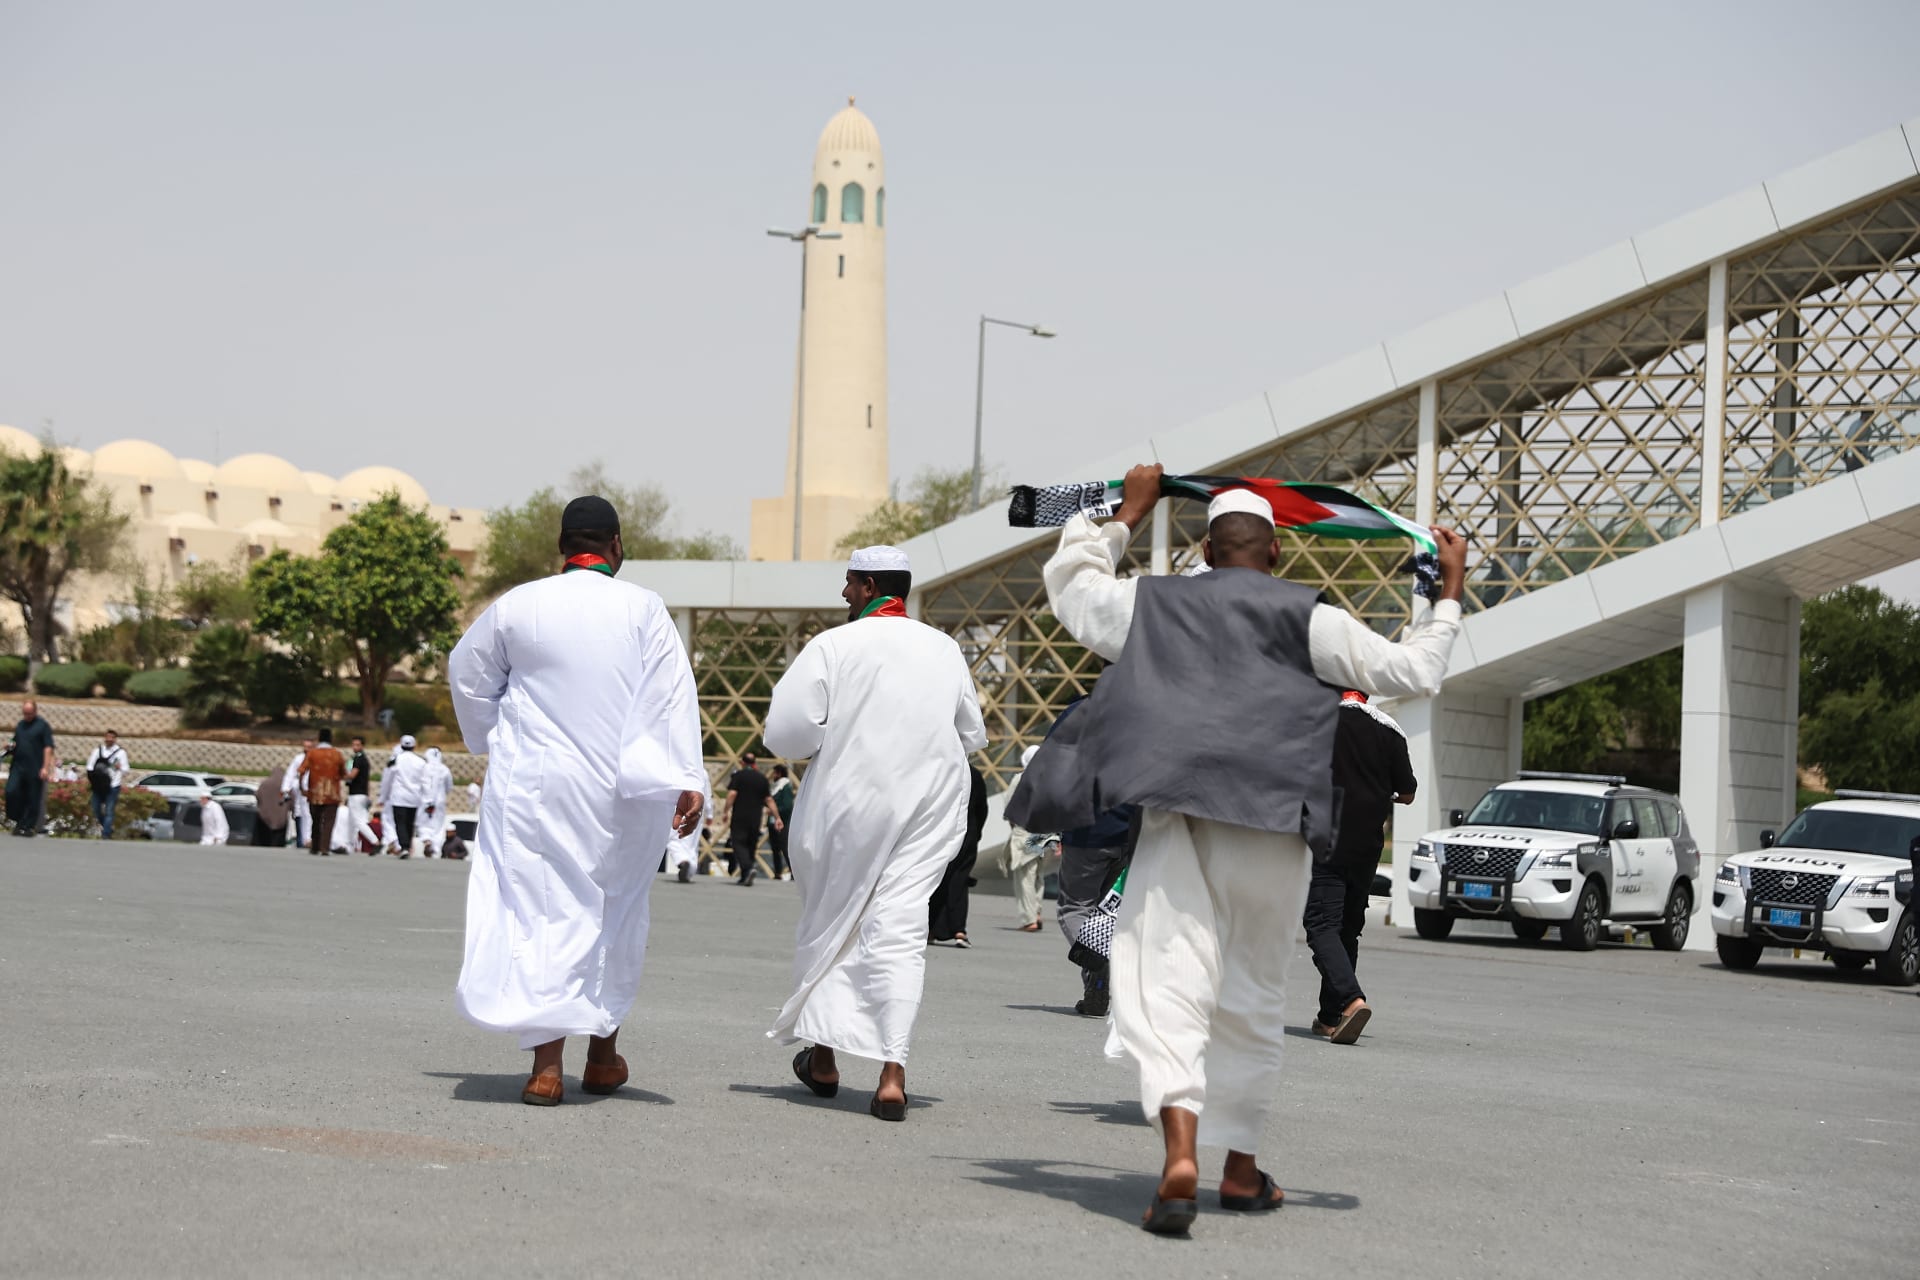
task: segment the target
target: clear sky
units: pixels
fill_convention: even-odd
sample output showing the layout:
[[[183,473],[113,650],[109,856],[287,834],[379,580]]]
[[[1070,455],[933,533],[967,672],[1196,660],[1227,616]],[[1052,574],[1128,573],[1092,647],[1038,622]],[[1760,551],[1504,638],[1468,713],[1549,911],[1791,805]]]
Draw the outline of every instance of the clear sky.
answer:
[[[814,140],[849,93],[878,125],[887,157],[893,473],[965,463],[971,451],[975,321],[981,311],[1059,328],[1051,343],[995,332],[988,366],[987,455],[1012,477],[1046,476],[1221,406],[1919,113],[1920,4],[1899,0],[1528,3],[860,5],[554,3],[0,0],[0,420],[89,448],[131,434],[210,460],[257,448],[336,475],[372,461],[400,466],[456,506],[510,503],[590,457],[672,494],[682,531],[708,527],[745,540],[749,498],[779,492],[796,331],[794,251],[762,231],[804,221]]]

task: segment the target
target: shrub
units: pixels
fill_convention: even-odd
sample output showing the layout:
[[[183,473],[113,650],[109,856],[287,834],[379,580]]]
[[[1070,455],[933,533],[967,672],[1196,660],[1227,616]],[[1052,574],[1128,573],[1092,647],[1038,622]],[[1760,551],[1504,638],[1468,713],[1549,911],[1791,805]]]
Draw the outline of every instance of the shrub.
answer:
[[[246,682],[246,698],[254,716],[274,720],[283,719],[290,710],[307,706],[318,674],[313,664],[297,655],[261,648],[251,659]]]
[[[207,723],[244,721],[247,716],[247,685],[253,654],[251,638],[243,628],[220,624],[203,631],[195,642],[189,661],[189,679],[183,704],[190,718]]]
[[[96,681],[102,688],[105,695],[112,698],[120,698],[124,696],[128,680],[134,674],[134,668],[124,663],[112,662],[104,662],[95,667]]]
[[[88,663],[50,664],[42,666],[36,677],[36,688],[39,693],[67,697],[90,697],[96,680],[95,668]]]
[[[409,690],[390,687],[387,691],[386,708],[393,713],[394,728],[400,733],[416,735],[429,724],[436,723],[431,703]]]
[[[8,691],[18,691],[24,684],[29,664],[25,658],[17,655],[0,655],[0,687]]]
[[[49,831],[52,835],[71,838],[98,837],[90,808],[91,788],[83,779],[76,782],[56,782],[49,785],[46,797],[46,812]],[[125,787],[122,791],[115,813],[115,839],[148,839],[148,831],[137,829],[144,820],[168,814],[170,807],[168,802],[156,792],[136,787]]]
[[[172,668],[137,672],[126,681],[126,697],[137,703],[177,707],[181,705],[193,674],[185,669]]]

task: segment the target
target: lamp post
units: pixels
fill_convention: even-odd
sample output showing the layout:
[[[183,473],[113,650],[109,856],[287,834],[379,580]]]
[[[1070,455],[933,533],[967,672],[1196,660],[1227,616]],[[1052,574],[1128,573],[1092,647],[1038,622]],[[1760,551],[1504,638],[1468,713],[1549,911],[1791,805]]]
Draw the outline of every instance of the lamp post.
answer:
[[[985,348],[987,325],[992,324],[1024,330],[1032,336],[1051,339],[1057,333],[1046,326],[1009,321],[981,315],[979,323],[978,350],[976,376],[976,402],[972,474],[971,478],[969,512],[980,507],[980,489],[982,474],[982,432]]]
[[[835,240],[842,238],[842,232],[825,230],[816,225],[809,225],[798,231],[768,228],[767,235],[796,242],[801,245],[800,331],[795,402],[795,425],[793,459],[793,515],[792,560],[801,561],[803,449],[804,431],[806,275],[807,269],[806,242],[810,239]]]

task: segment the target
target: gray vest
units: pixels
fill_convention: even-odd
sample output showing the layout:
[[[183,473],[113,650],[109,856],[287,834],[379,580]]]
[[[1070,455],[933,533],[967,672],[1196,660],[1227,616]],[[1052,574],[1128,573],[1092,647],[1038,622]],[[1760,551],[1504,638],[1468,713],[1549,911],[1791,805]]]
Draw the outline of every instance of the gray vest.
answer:
[[[1135,606],[1123,657],[1101,676],[1088,700],[1063,720],[1030,765],[1006,806],[1008,819],[1030,830],[1057,831],[1082,826],[1124,803],[1265,831],[1303,835],[1317,854],[1331,849],[1337,815],[1330,770],[1339,698],[1312,673],[1308,635],[1318,592],[1251,569],[1222,569],[1197,577],[1139,578]]]

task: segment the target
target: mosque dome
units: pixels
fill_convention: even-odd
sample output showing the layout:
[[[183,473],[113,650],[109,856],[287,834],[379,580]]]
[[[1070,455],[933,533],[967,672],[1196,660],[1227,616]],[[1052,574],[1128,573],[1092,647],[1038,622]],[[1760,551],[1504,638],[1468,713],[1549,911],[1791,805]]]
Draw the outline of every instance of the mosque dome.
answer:
[[[877,130],[871,120],[853,104],[853,99],[849,98],[848,105],[829,120],[820,136],[816,151],[817,155],[833,151],[863,151],[878,155],[882,149]]]
[[[41,447],[41,442],[29,433],[19,428],[8,425],[0,425],[0,451],[10,454],[31,456],[37,454]]]
[[[357,501],[372,501],[391,491],[397,491],[403,503],[415,507],[427,505],[429,501],[427,492],[415,479],[403,472],[390,467],[375,465],[358,469],[342,477],[337,486],[338,497]]]
[[[217,470],[211,463],[197,459],[182,458],[177,460],[180,467],[190,481],[199,484],[210,484],[214,479]]]
[[[272,494],[307,492],[308,484],[303,473],[284,458],[264,453],[248,453],[230,459],[219,466],[213,475],[219,486],[260,489]]]
[[[101,446],[93,455],[94,472],[134,477],[145,480],[187,479],[186,474],[175,457],[167,450],[148,441],[133,439],[123,439]]]
[[[337,483],[331,476],[315,471],[305,471],[303,476],[311,491],[315,496],[328,497],[334,494],[338,487]]]
[[[61,446],[59,452],[69,472],[82,474],[90,473],[93,467],[92,455],[85,450],[71,446]]]

